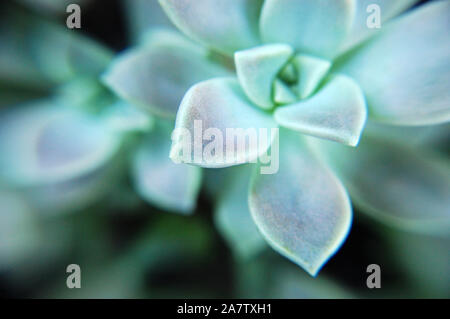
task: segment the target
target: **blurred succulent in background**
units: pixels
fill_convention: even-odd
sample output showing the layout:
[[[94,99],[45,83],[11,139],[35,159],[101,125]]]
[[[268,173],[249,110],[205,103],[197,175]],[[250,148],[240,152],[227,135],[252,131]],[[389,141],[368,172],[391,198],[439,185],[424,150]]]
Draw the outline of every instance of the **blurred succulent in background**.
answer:
[[[53,210],[60,211],[66,208],[74,210],[80,205],[81,197],[98,199],[95,189],[109,186],[105,176],[107,169],[120,152],[121,145],[128,141],[123,139],[135,131],[143,132],[144,137],[138,136],[139,144],[131,160],[137,190],[145,199],[170,210],[189,212],[193,209],[201,178],[200,168],[172,164],[166,155],[169,151],[171,126],[163,120],[154,121],[152,116],[113,96],[101,83],[98,77],[112,57],[112,53],[101,46],[57,26],[38,19],[30,20],[27,16],[16,30],[24,37],[30,36],[39,46],[24,49],[26,62],[42,67],[43,73],[58,85],[51,98],[8,108],[2,111],[0,141],[2,149],[1,172],[2,181],[8,185],[24,190],[37,202],[48,200],[57,201],[61,204]],[[36,39],[36,35],[47,38],[47,43]],[[12,54],[17,52],[5,46],[5,50]],[[42,211],[49,210],[49,205],[43,205]],[[35,63],[36,55],[44,60]],[[36,83],[42,83],[41,79],[36,76]],[[10,42],[15,41],[18,37],[11,37]],[[32,80],[27,73],[27,80]]]
[[[6,5],[0,35],[1,92],[0,127],[0,193],[2,200],[0,204],[3,240],[0,246],[1,269],[15,269],[28,261],[34,261],[43,250],[63,252],[70,250],[66,240],[71,238],[72,224],[61,222],[63,228],[58,231],[58,223],[51,220],[62,220],[62,213],[82,211],[101,201],[109,202],[114,200],[116,207],[128,208],[136,204],[136,199],[127,195],[127,190],[122,184],[127,175],[127,163],[131,164],[131,175],[137,192],[154,205],[170,211],[189,213],[195,208],[195,200],[200,187],[201,173],[200,168],[175,165],[169,158],[171,124],[161,119],[155,124],[154,117],[117,98],[101,82],[100,75],[112,60],[113,52],[94,41],[53,22],[42,18],[14,5]],[[51,258],[45,258],[48,265],[55,261]]]
[[[139,199],[126,188],[128,174],[135,192],[152,206],[144,208],[144,214],[156,209],[183,214],[193,214],[201,186],[215,204],[214,221],[235,254],[244,296],[287,297],[345,297],[353,295],[322,276],[314,282],[288,265],[260,255],[267,242],[276,250],[301,266],[313,276],[345,240],[353,218],[349,194],[354,205],[373,219],[405,229],[405,234],[390,230],[387,242],[403,248],[408,236],[415,237],[421,256],[437,241],[445,249],[449,241],[450,173],[448,159],[433,150],[446,147],[449,128],[449,40],[444,31],[449,27],[450,1],[437,1],[397,16],[418,1],[412,0],[391,1],[223,0],[175,1],[124,0],[123,5],[129,21],[132,47],[114,57],[114,52],[77,32],[14,8],[1,20],[0,39],[0,268],[36,260],[41,251],[46,251],[48,265],[75,239],[89,264],[89,287],[80,294],[91,297],[142,297],[146,271],[175,264],[181,259],[199,258],[210,251],[211,234],[198,219],[173,221],[165,215],[144,229],[144,234],[117,256],[111,246],[107,227],[90,213],[112,207],[132,211]],[[235,163],[174,164],[178,154],[170,147],[173,127],[192,129],[194,120],[202,120],[205,128],[280,128],[280,171],[272,175],[260,175],[258,165],[246,164],[225,169]],[[20,1],[47,15],[64,14],[65,1]],[[367,5],[374,3],[382,7],[382,29],[366,28]],[[421,271],[410,262],[413,252],[407,250],[397,256],[400,264],[404,262],[411,276]],[[429,294],[446,292],[431,275],[432,284],[420,283]],[[58,285],[46,294],[63,297],[67,292]],[[444,269],[447,258],[436,258],[437,268]],[[177,32],[169,19],[194,42]],[[261,279],[268,273],[272,274],[266,284]],[[76,222],[66,212],[77,212]],[[254,255],[259,254],[261,263],[255,263]],[[107,267],[97,265],[109,259]],[[124,270],[133,274],[122,278]],[[76,2],[89,5],[89,0]],[[145,296],[158,296],[155,291]]]

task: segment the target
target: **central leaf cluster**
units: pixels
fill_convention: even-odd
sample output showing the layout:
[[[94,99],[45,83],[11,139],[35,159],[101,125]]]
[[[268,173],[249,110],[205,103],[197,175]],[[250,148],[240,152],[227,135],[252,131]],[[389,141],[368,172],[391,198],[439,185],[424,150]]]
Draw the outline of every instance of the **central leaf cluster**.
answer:
[[[315,92],[326,77],[331,66],[329,61],[309,55],[297,54],[289,45],[283,44],[269,44],[241,51],[235,53],[236,68],[239,80],[243,89],[251,101],[263,109],[268,110],[274,110],[276,106],[291,104],[309,97]]]
[[[308,98],[318,90],[326,78],[331,65],[330,61],[307,55],[295,54],[279,72],[273,82],[272,89],[273,102],[274,102],[276,106],[289,104]]]

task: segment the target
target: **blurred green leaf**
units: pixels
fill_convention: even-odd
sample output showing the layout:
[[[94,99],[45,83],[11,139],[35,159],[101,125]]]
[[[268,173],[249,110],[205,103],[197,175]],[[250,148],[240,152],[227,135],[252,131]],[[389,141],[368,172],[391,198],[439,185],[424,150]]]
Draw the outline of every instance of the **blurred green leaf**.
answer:
[[[197,197],[202,181],[202,172],[200,167],[184,165],[174,163],[169,159],[171,123],[163,123],[159,120],[157,129],[146,136],[141,144],[135,152],[132,159],[132,175],[136,191],[148,202],[168,211],[173,211],[185,214],[190,214],[195,207]]]
[[[362,211],[379,220],[389,224],[421,232],[448,232],[450,213],[450,166],[446,159],[427,151],[417,151],[395,142],[372,137],[366,135],[356,149],[345,148],[335,143],[319,142],[324,152],[328,154],[329,161],[336,169],[348,189],[353,201]]]
[[[174,118],[179,105],[184,94],[189,87],[196,83],[213,77],[227,75],[228,71],[207,59],[208,52],[203,48],[194,45],[175,32],[164,30],[159,30],[151,33],[143,45],[129,50],[119,55],[112,63],[102,77],[104,82],[108,86],[119,96],[129,102],[137,105],[162,117]]]
[[[2,15],[0,34],[0,81],[35,87],[49,87],[56,83],[60,83],[69,79],[75,75],[85,75],[96,76],[100,74],[109,63],[113,55],[110,50],[91,39],[83,36],[79,33],[69,29],[64,25],[60,25],[56,23],[17,9],[13,6],[5,6],[6,8]]]
[[[245,165],[239,166],[227,169],[227,179],[220,194],[215,210],[215,223],[219,230],[222,234],[238,257],[246,259],[252,257],[266,247],[265,241],[259,232],[251,216],[248,205],[248,191],[251,173],[253,166]]]

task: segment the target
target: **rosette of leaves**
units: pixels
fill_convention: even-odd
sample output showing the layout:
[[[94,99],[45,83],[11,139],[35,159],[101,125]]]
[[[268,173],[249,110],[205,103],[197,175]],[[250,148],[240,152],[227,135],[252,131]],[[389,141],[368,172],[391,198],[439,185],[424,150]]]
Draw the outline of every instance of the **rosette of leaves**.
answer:
[[[100,93],[101,89],[96,83],[95,79],[113,56],[113,52],[95,42],[54,23],[15,7],[5,5],[6,9],[2,16],[0,55],[2,68],[0,74],[0,88],[6,97],[1,99],[2,108],[0,112],[0,189],[4,188],[25,195],[33,207],[47,213],[51,211],[74,210],[97,198],[108,183],[104,183],[114,174],[112,161],[120,147],[120,138],[110,130],[105,129],[100,118],[77,107]],[[32,99],[22,92],[34,91]],[[78,93],[70,95],[74,90]]]
[[[74,31],[15,7],[11,6],[8,11],[9,15],[2,21],[6,26],[0,35],[3,40],[0,49],[2,69],[0,76],[5,83],[27,89],[40,90],[41,98],[20,104],[4,101],[5,107],[1,112],[0,147],[2,152],[0,176],[1,186],[24,194],[34,207],[46,212],[74,211],[97,201],[118,182],[117,175],[123,175],[123,163],[130,162],[133,185],[141,197],[160,208],[187,214],[193,211],[201,180],[201,168],[176,165],[166,156],[170,149],[170,134],[173,124],[162,114],[138,108],[112,94],[101,80],[101,75],[110,63],[114,53],[102,45]],[[174,86],[159,94],[159,104],[171,103],[170,98],[178,88]],[[199,71],[196,81],[206,79]],[[166,65],[156,62],[154,66],[165,69]],[[207,73],[218,77],[225,73]],[[169,98],[167,102],[161,99],[165,96]]]
[[[65,251],[57,245],[52,245],[56,237],[65,244],[69,234],[64,235],[47,226],[67,212],[81,211],[111,196],[124,207],[128,205],[126,190],[122,186],[124,176],[128,170],[135,188],[144,200],[167,211],[189,214],[194,210],[201,179],[201,168],[176,165],[167,157],[170,147],[170,134],[173,124],[152,114],[137,108],[114,95],[101,81],[101,75],[111,62],[115,52],[97,42],[51,20],[43,18],[15,5],[5,5],[6,10],[2,14],[0,34],[0,140],[0,211],[3,239],[0,249],[0,267],[12,266],[38,260],[39,253],[44,256],[43,249]],[[132,195],[131,202],[137,201]]]
[[[193,129],[195,120],[201,120],[204,128],[219,128],[225,137],[225,128],[279,128],[280,167],[278,173],[270,175],[259,174],[258,165],[248,165],[230,170],[228,186],[220,194],[216,213],[218,224],[239,253],[250,254],[261,247],[259,233],[276,250],[314,275],[343,242],[351,226],[352,210],[348,192],[354,204],[380,220],[418,231],[448,232],[450,171],[447,160],[428,151],[419,152],[412,148],[414,141],[396,138],[403,128],[422,126],[411,132],[421,131],[427,126],[447,123],[450,117],[449,88],[449,39],[444,31],[449,28],[450,1],[435,1],[403,13],[417,1],[346,1],[278,0],[255,1],[223,0],[161,0],[160,4],[171,20],[179,29],[199,44],[193,45],[178,38],[167,45],[168,37],[138,49],[117,61],[108,78],[111,86],[125,99],[172,117],[177,113],[176,128]],[[213,156],[199,164],[180,156],[177,149],[171,149],[171,159],[210,168],[233,166],[235,162],[218,162]],[[366,23],[368,15],[366,8],[371,3],[381,7],[382,29],[369,29]],[[176,103],[180,96],[173,93],[161,103],[165,88],[175,85],[182,91],[194,82],[198,82],[186,92],[179,107]],[[239,155],[243,163],[252,161],[267,149],[247,150]],[[231,59],[236,73],[218,77],[213,75],[219,66],[229,65]],[[362,135],[368,117],[370,125]],[[208,80],[199,82],[199,74]],[[202,148],[211,141],[203,141]]]
[[[203,83],[190,92],[209,94],[214,87],[222,99],[211,104],[207,114],[213,121],[208,125],[234,118],[213,112],[223,109],[249,122],[224,122],[221,127],[256,126],[256,122],[285,127],[281,132],[281,166],[279,175],[259,176],[250,165],[226,170],[228,187],[221,190],[216,211],[217,224],[238,254],[249,255],[265,246],[253,220],[270,244],[312,273],[316,272],[344,239],[350,223],[350,206],[346,193],[334,175],[338,175],[349,191],[353,202],[378,219],[422,231],[448,230],[448,162],[431,154],[427,148],[434,141],[433,136],[448,132],[448,126],[410,128],[406,126],[444,123],[448,121],[448,41],[443,32],[448,26],[448,2],[431,3],[388,22],[415,1],[369,1],[382,7],[383,28],[376,33],[365,26],[367,1],[339,1],[326,8],[323,1],[201,1],[195,4],[182,1],[161,1],[175,24],[202,44],[195,44],[177,34],[162,31],[152,32],[135,48],[118,57],[103,76],[104,82],[128,103],[112,98],[116,103],[99,117],[85,112],[84,108],[97,107],[104,90],[97,77],[109,62],[112,54],[87,40],[39,25],[14,33],[11,28],[2,28],[0,49],[3,80],[28,86],[48,88],[63,83],[63,99],[47,100],[2,114],[10,130],[3,130],[2,158],[6,163],[2,172],[7,187],[24,190],[35,199],[59,199],[63,207],[70,208],[82,198],[99,199],[86,187],[78,187],[86,197],[72,196],[73,202],[55,194],[74,181],[86,182],[89,173],[107,165],[118,152],[122,137],[137,129],[144,132],[139,152],[131,152],[134,182],[142,196],[160,207],[186,212],[192,209],[199,186],[199,167],[172,164],[169,159],[171,121],[185,92],[197,82],[223,76],[228,78]],[[369,122],[362,143],[356,149],[298,136],[296,131],[353,145],[358,142],[368,106]],[[202,107],[185,99],[178,116],[184,126],[195,118],[183,118],[183,111]],[[61,102],[73,100],[83,109],[61,107]],[[250,196],[256,204],[248,206],[247,185],[253,173]],[[156,131],[147,134],[153,118],[157,118]],[[287,53],[291,52],[277,69],[272,65]],[[22,154],[32,155],[23,166]],[[236,64],[237,78],[229,67]],[[255,189],[269,190],[269,197]],[[425,150],[411,149],[416,143]],[[25,20],[14,18],[12,25]],[[371,119],[389,125],[370,123]],[[432,140],[425,135],[432,130]],[[77,134],[80,129],[90,134]],[[39,116],[27,117],[28,112]],[[139,106],[140,112],[130,104]],[[312,145],[317,154],[310,151]]]

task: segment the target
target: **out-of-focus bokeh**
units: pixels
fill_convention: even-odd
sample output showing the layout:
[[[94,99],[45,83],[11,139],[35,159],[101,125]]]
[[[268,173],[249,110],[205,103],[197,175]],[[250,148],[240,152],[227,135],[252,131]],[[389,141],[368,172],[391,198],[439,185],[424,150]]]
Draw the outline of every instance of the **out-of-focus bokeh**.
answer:
[[[133,177],[133,155],[150,127],[157,129],[165,121],[121,110],[116,98],[97,78],[113,56],[138,42],[139,34],[150,27],[161,26],[171,27],[168,19],[154,11],[159,10],[157,1],[134,0],[116,1],[86,0],[82,1],[18,0],[2,2],[0,24],[0,123],[9,123],[0,127],[0,280],[0,296],[6,297],[71,298],[384,298],[450,297],[450,259],[448,238],[404,231],[373,220],[355,208],[352,230],[343,246],[315,279],[265,245],[255,254],[238,253],[222,233],[214,214],[214,186],[220,185],[221,171],[203,170],[203,181],[193,215],[174,214],[166,200],[153,205],[136,188]],[[115,106],[129,118],[125,122],[111,115],[109,125],[126,129],[128,124],[139,128],[123,138],[105,129],[98,115],[110,112]],[[70,3],[80,3],[82,10],[82,28],[70,30],[66,26],[66,6]],[[382,271],[382,289],[368,289],[366,267],[371,264],[379,264]],[[69,289],[66,284],[67,276],[66,267],[75,263],[81,267],[81,289]],[[437,143],[437,149],[445,151],[449,140]],[[240,185],[228,186],[236,190]]]

